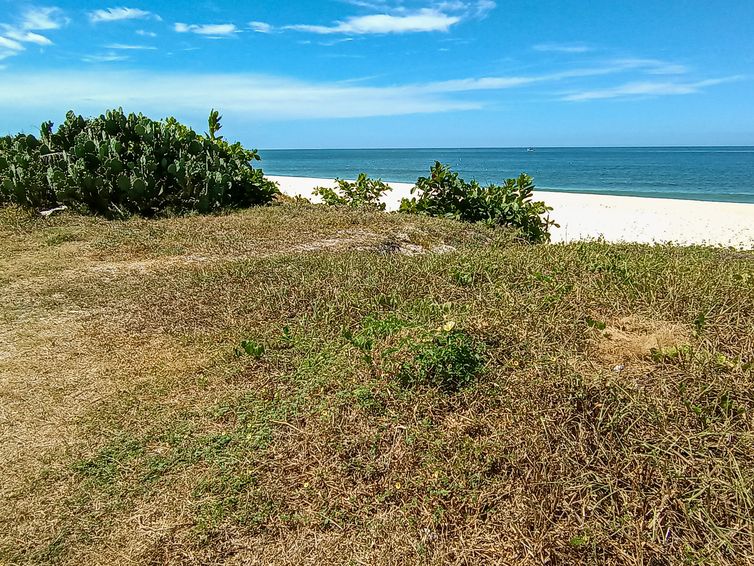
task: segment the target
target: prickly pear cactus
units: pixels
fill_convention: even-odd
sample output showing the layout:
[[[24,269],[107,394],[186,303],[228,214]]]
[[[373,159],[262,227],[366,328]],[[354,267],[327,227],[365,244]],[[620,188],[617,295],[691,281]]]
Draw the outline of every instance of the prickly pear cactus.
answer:
[[[69,111],[64,122],[55,131],[51,122],[42,123],[39,137],[21,134],[0,139],[0,204],[11,203],[38,209],[64,205],[82,212],[103,215],[110,218],[131,215],[154,216],[164,213],[211,212],[223,209],[247,207],[269,202],[277,192],[277,186],[263,177],[263,172],[251,165],[260,158],[256,150],[247,150],[237,143],[232,145],[214,134],[219,128],[219,121],[212,135],[202,136],[172,118],[161,121],[154,121],[140,114],[126,114],[118,109],[88,120]]]

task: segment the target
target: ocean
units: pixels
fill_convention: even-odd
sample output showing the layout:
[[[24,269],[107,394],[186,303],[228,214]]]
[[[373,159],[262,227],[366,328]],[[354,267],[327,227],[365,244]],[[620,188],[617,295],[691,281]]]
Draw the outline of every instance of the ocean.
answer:
[[[534,177],[538,189],[554,191],[749,203],[754,203],[754,147],[655,147],[651,148],[523,148],[485,149],[372,149],[348,150],[260,150],[264,172],[271,175],[329,178],[354,178],[361,172],[388,182],[415,182],[419,176],[425,176],[435,160],[450,165],[466,179],[475,179],[482,183],[496,182],[525,172]]]

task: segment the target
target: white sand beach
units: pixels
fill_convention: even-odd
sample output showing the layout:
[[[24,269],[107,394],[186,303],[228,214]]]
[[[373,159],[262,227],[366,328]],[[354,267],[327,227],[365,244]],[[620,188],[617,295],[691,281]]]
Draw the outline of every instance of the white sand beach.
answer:
[[[544,201],[555,210],[550,214],[561,226],[552,229],[553,242],[565,242],[603,237],[608,242],[619,242],[696,244],[754,249],[754,204],[706,202],[683,200],[614,196],[538,191],[535,198]],[[282,192],[290,196],[302,196],[316,202],[317,198],[311,195],[316,186],[334,186],[334,180],[299,177],[269,176],[279,184]],[[394,190],[386,196],[387,210],[396,210],[402,198],[410,196],[411,183],[389,183]]]

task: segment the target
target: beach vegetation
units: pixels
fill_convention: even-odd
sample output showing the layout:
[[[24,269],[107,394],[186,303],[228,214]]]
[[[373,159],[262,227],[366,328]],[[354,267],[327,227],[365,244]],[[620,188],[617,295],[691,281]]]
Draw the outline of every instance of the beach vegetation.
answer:
[[[524,246],[509,230],[427,216],[288,203],[215,215],[107,220],[68,211],[45,219],[17,206],[0,207],[0,478],[0,562],[11,564],[465,564],[752,564],[754,501],[754,253],[727,249],[592,242]],[[382,241],[422,241],[413,254],[383,254]]]
[[[334,206],[347,206],[353,208],[371,208],[385,211],[386,205],[380,201],[386,193],[392,190],[390,186],[379,179],[372,179],[362,172],[354,182],[339,179],[335,179],[336,187],[315,187],[313,194],[320,197],[324,204]]]
[[[552,209],[543,202],[533,200],[534,183],[530,176],[523,174],[515,179],[507,179],[500,185],[491,184],[484,187],[474,180],[467,182],[447,166],[437,162],[431,167],[429,177],[420,177],[412,190],[417,196],[410,199],[403,199],[400,208],[401,212],[449,218],[465,222],[483,222],[490,225],[516,228],[526,240],[533,242],[549,241],[549,228],[555,224],[549,217],[549,213]]]
[[[456,392],[472,384],[474,380],[481,372],[486,361],[484,346],[467,332],[455,328],[455,323],[440,328],[424,339],[411,345],[411,358],[403,363],[398,374],[400,382],[404,387],[427,386],[437,387],[447,393]]]
[[[0,203],[10,203],[36,210],[57,208],[62,205],[82,213],[118,218],[134,215],[152,217],[166,214],[207,213],[268,203],[278,192],[276,185],[265,179],[261,169],[253,167],[252,163],[260,159],[256,150],[248,150],[238,143],[231,144],[216,134],[221,128],[219,112],[213,110],[209,118],[209,133],[203,137],[173,118],[157,121],[140,114],[126,114],[120,108],[89,119],[69,111],[64,122],[55,130],[51,122],[42,123],[39,135],[18,134],[0,139]]]

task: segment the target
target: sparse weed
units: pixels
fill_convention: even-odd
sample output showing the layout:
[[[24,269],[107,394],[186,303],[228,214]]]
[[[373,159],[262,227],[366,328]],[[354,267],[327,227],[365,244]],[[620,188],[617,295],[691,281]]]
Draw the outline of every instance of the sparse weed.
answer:
[[[261,344],[253,340],[244,340],[240,343],[240,347],[236,349],[236,355],[240,357],[245,354],[255,359],[261,359],[265,353],[265,347]]]
[[[403,387],[434,386],[450,393],[458,391],[472,383],[482,370],[486,362],[483,348],[475,339],[465,332],[451,328],[448,330],[442,329],[427,340],[410,346],[412,359],[402,364],[398,377]]]

